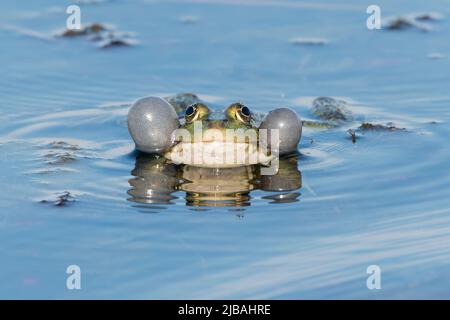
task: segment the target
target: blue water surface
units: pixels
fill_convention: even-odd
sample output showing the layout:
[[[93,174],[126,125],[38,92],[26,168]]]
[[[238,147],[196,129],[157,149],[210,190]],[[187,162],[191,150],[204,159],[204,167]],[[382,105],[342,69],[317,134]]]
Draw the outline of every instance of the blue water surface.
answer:
[[[53,35],[66,27],[66,6],[76,2],[49,0],[24,1],[4,0],[0,2],[0,298],[82,298],[195,299],[242,298],[246,299],[351,298],[450,298],[450,28],[450,7],[447,1],[377,1],[383,17],[418,12],[436,12],[444,15],[441,21],[423,21],[434,28],[427,33],[413,28],[396,31],[366,29],[367,2],[354,0],[332,1],[257,0],[237,1],[192,0],[188,1],[79,1],[83,23],[96,22],[112,25],[118,31],[131,32],[138,45],[105,49],[86,38],[60,38]],[[297,165],[302,184],[293,201],[272,201],[277,194],[255,189],[244,207],[192,207],[184,191],[173,192],[169,203],[152,206],[133,201],[130,191],[137,176],[131,172],[139,166],[126,125],[126,115],[131,102],[149,94],[163,97],[180,92],[196,92],[207,102],[224,107],[233,101],[243,101],[253,110],[264,112],[284,105],[295,109],[302,118],[311,119],[310,104],[318,96],[336,97],[347,101],[356,118],[349,126],[330,129],[304,128]],[[354,145],[345,130],[358,127],[363,121],[384,124],[391,122],[404,131],[361,133]],[[78,265],[81,269],[81,290],[67,290],[67,266]],[[369,290],[366,284],[370,264],[381,268],[381,290]],[[324,45],[306,45],[291,43],[296,38],[326,39]],[[67,190],[74,198],[64,206],[54,206],[53,201]]]

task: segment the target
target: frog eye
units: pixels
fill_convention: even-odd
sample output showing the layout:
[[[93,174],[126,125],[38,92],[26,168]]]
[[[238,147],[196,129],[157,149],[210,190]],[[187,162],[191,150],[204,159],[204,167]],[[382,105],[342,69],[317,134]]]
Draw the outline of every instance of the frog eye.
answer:
[[[232,104],[227,108],[225,113],[226,113],[227,118],[233,121],[237,121],[245,123],[249,123],[251,119],[251,114],[250,109],[241,103],[237,102]]]
[[[242,122],[249,122],[250,120],[251,115],[250,111],[248,107],[244,105],[239,105],[239,107],[237,109],[237,118]]]
[[[209,113],[209,108],[205,105],[201,103],[196,103],[186,108],[185,113],[185,118],[188,123],[193,122],[197,120],[201,120],[206,119]]]
[[[250,111],[248,107],[244,106],[242,106],[240,110],[241,114],[246,117],[250,117]]]
[[[193,115],[196,109],[194,106],[190,106],[186,109],[185,114],[186,116],[190,116]]]

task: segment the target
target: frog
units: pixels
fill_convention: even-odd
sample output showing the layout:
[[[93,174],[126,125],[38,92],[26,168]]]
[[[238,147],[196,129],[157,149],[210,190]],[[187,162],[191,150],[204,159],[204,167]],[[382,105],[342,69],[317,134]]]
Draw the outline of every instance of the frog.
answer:
[[[195,96],[190,95],[185,101],[178,95],[176,100],[169,100],[157,97],[148,97],[140,99],[134,103],[129,112],[127,121],[130,134],[136,144],[136,149],[144,153],[159,154],[167,160],[177,164],[209,168],[229,168],[252,165],[259,165],[268,166],[274,160],[281,156],[298,152],[297,147],[301,138],[302,122],[294,110],[287,108],[277,108],[269,112],[258,124],[253,113],[248,106],[241,102],[233,102],[223,111],[216,111]],[[191,104],[183,104],[188,100]],[[184,115],[180,115],[184,108]],[[175,103],[179,101],[184,103]]]

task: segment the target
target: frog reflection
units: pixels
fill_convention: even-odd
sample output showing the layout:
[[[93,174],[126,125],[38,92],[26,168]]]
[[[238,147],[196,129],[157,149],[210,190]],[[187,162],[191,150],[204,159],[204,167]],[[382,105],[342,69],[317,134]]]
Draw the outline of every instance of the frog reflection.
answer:
[[[284,203],[297,201],[300,195],[299,190],[302,184],[302,178],[297,166],[297,156],[292,156],[280,159],[278,173],[274,175],[262,175],[260,165],[229,168],[202,168],[184,165],[176,165],[167,161],[164,157],[145,154],[139,154],[136,159],[135,167],[131,173],[134,177],[128,181],[131,187],[128,191],[130,201],[134,202],[135,206],[145,211],[159,211],[166,208],[181,196],[179,192],[184,192],[184,197],[187,205],[198,209],[208,207],[232,207],[237,208],[251,205],[252,199],[251,193],[260,190],[268,193],[260,198],[272,203]]]

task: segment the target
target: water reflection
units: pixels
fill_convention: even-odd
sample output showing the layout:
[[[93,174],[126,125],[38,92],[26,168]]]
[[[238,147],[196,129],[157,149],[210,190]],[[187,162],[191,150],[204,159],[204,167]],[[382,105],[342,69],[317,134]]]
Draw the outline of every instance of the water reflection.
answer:
[[[302,177],[301,173],[298,169],[297,161],[297,157],[293,155],[293,157],[282,159],[279,166],[278,173],[275,175],[260,175],[260,188],[265,191],[274,193],[270,195],[263,196],[263,199],[269,200],[272,203],[286,203],[299,201],[298,200],[300,193],[295,191],[300,189],[302,185]]]
[[[167,162],[164,158],[152,155],[140,154],[136,157],[136,164],[131,174],[135,177],[129,180],[130,188],[127,193],[131,196],[128,200],[134,202],[137,208],[159,211],[168,207],[178,199],[177,192],[181,191],[185,193],[184,197],[187,206],[200,207],[243,207],[251,205],[252,201],[257,201],[250,195],[254,190],[261,190],[269,194],[260,197],[270,203],[285,203],[298,201],[300,194],[299,190],[302,185],[302,177],[297,165],[297,156],[280,159],[278,174],[269,176],[261,174],[260,166],[250,166],[235,168],[220,169],[212,168],[201,168],[189,166],[175,165]]]

